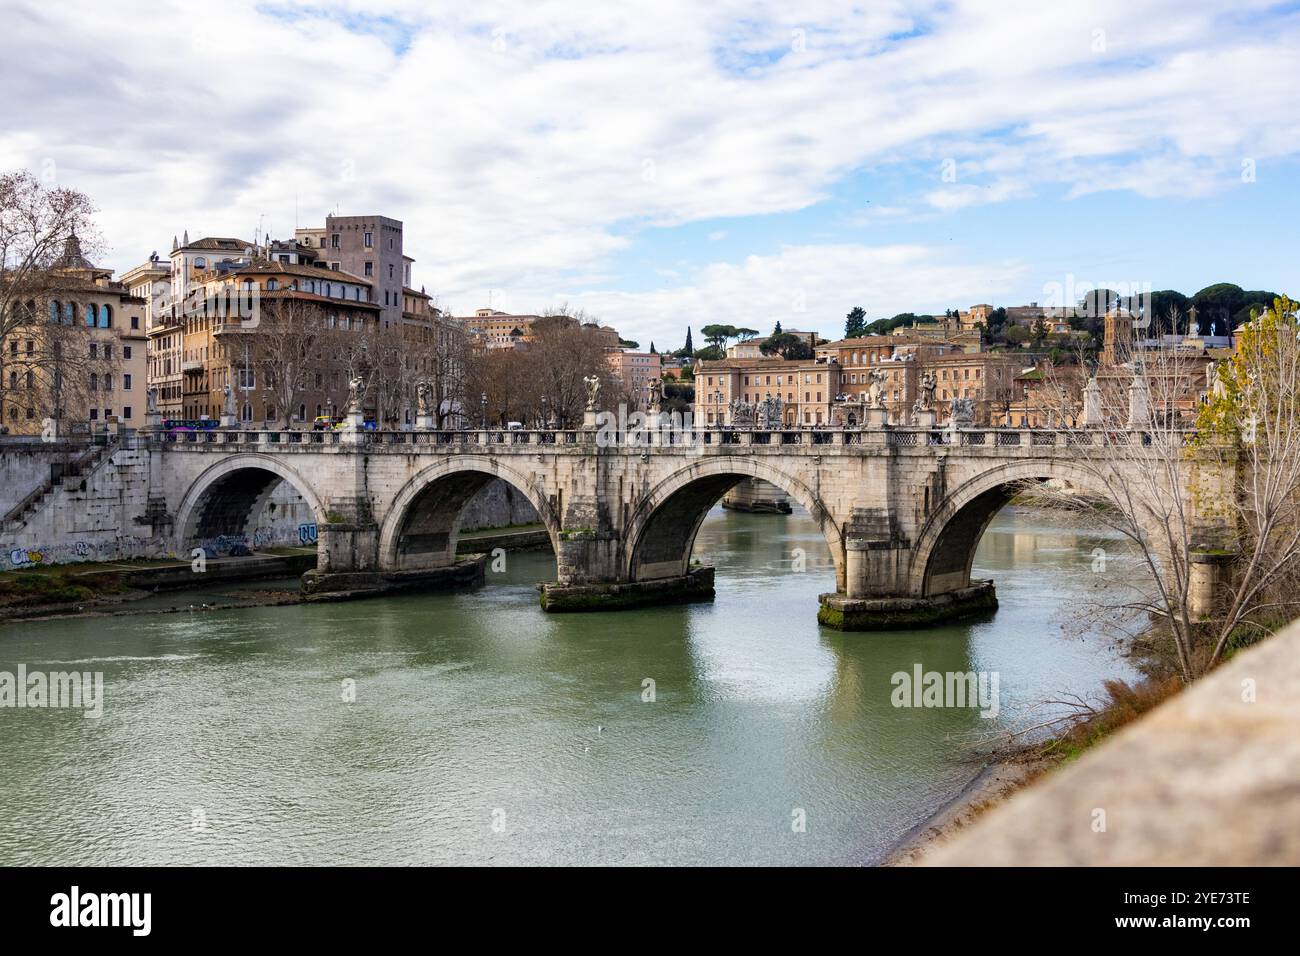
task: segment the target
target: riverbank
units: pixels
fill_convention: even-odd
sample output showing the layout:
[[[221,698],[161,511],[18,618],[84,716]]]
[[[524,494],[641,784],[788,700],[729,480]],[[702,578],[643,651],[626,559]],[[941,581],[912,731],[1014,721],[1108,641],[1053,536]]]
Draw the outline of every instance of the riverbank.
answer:
[[[983,767],[959,793],[903,835],[877,865],[888,867],[918,865],[962,833],[988,810],[1004,802],[1048,770],[1050,765],[1044,761],[1009,759],[993,762]]]
[[[71,618],[190,612],[352,600],[375,595],[365,591],[343,591],[315,594],[304,593],[298,583],[303,573],[316,567],[317,556],[314,547],[285,547],[236,558],[210,558],[199,575],[186,560],[149,560],[50,565],[0,573],[0,612],[7,621],[35,621]],[[547,550],[550,546],[549,534],[540,524],[489,529],[464,535],[458,543],[458,556],[487,553],[499,548],[508,551]],[[174,604],[146,607],[139,605],[169,592],[183,598]],[[240,586],[258,582],[283,582],[283,586],[252,589]]]
[[[887,866],[921,865],[962,834],[982,816],[1021,791],[1032,788],[1169,699],[1177,697],[1192,685],[1184,685],[1176,676],[1150,677],[1131,685],[1121,681],[1106,681],[1107,701],[1066,726],[1062,732],[989,758],[989,762],[956,796],[907,833],[894,846],[879,865]]]

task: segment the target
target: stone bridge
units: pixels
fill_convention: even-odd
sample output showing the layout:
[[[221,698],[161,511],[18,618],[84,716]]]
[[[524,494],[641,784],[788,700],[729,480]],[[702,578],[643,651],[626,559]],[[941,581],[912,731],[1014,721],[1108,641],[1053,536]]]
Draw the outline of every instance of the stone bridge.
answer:
[[[988,521],[1028,482],[1054,479],[1103,497],[1113,490],[1098,485],[1150,467],[1147,433],[1135,431],[871,427],[838,430],[650,430],[318,432],[221,430],[140,435],[70,458],[71,472],[30,492],[21,491],[4,517],[3,554],[39,560],[84,560],[188,554],[212,539],[257,542],[255,531],[269,501],[289,484],[313,514],[318,567],[304,578],[304,587],[315,592],[443,586],[480,579],[483,561],[457,561],[460,516],[470,500],[493,478],[507,482],[531,503],[545,527],[557,560],[557,581],[541,590],[547,610],[609,609],[712,595],[712,570],[692,562],[692,545],[705,514],[736,482],[757,477],[781,489],[818,523],[835,566],[837,591],[822,596],[822,622],[844,628],[905,626],[995,607],[994,585],[970,580],[973,556]],[[1170,488],[1198,515],[1197,500],[1224,501],[1232,492],[1232,474],[1211,474],[1199,492]],[[1210,561],[1193,569],[1198,601],[1212,602],[1220,570]],[[1222,517],[1206,516],[1204,541],[1223,540]],[[20,453],[5,452],[6,474],[19,479]],[[1096,465],[1099,454],[1108,464],[1106,480]]]
[[[633,443],[626,434],[591,430],[533,431],[276,432],[227,430],[154,436],[136,454],[147,455],[147,511],[156,533],[175,542],[176,553],[185,554],[201,539],[248,533],[276,484],[289,481],[316,515],[319,565],[303,581],[313,591],[435,585],[474,578],[457,556],[458,519],[466,503],[492,478],[506,481],[529,499],[545,526],[557,559],[557,582],[542,588],[542,606],[549,610],[609,609],[713,595],[713,570],[691,562],[694,539],[707,512],[736,482],[759,478],[780,488],[818,523],[834,563],[837,592],[822,596],[821,619],[830,626],[861,629],[922,623],[996,607],[993,583],[971,581],[972,558],[988,522],[1029,480],[1067,481],[1083,492],[1098,492],[1096,469],[1081,466],[1080,441],[1112,444],[1120,457],[1143,444],[1143,434],[1016,429],[936,429],[887,427],[835,430],[654,432]]]

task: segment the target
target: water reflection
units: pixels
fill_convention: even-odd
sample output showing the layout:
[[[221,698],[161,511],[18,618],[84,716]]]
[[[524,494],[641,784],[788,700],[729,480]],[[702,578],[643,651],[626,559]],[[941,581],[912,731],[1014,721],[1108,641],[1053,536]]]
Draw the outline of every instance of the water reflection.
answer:
[[[816,626],[817,594],[834,588],[834,572],[820,532],[806,516],[744,515],[716,510],[701,528],[696,555],[718,566],[718,597],[713,603],[594,615],[544,615],[532,584],[555,574],[550,556],[519,553],[477,593],[402,596],[371,602],[13,625],[0,629],[0,668],[77,666],[105,671],[105,717],[96,721],[56,711],[0,711],[0,863],[861,863],[872,859],[970,779],[966,740],[989,725],[969,709],[898,709],[890,704],[891,674],[920,663],[928,670],[999,670],[1005,720],[1032,702],[1068,689],[1086,692],[1129,669],[1100,640],[1065,638],[1054,629],[1084,588],[1093,539],[1047,515],[1009,510],[993,522],[976,557],[976,574],[996,578],[1003,607],[986,622],[907,633],[841,634]],[[355,680],[356,703],[341,701],[342,681]],[[806,833],[791,827],[802,810]]]

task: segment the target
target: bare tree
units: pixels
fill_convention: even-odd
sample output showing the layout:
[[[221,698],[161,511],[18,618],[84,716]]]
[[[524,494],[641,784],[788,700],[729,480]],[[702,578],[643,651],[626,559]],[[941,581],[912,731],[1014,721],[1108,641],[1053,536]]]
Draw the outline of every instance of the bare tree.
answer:
[[[292,425],[292,411],[311,386],[316,370],[323,364],[325,357],[325,318],[322,308],[316,303],[302,301],[289,295],[262,300],[261,321],[255,332],[244,333],[253,337],[255,361],[262,373],[263,382],[275,406],[281,427],[287,429]]]
[[[1211,392],[1198,417],[1198,447],[1224,466],[1235,466],[1234,511],[1236,554],[1232,586],[1212,630],[1212,661],[1221,658],[1240,629],[1249,632],[1266,631],[1273,623],[1295,616],[1300,606],[1295,585],[1300,561],[1300,305],[1284,296],[1242,328],[1234,356],[1217,367]]]
[[[84,282],[55,269],[69,236],[78,236],[83,250],[93,254],[96,244],[92,204],[84,194],[67,188],[46,186],[26,170],[0,175],[0,343],[0,393],[7,408],[32,408],[35,418],[58,417],[76,402],[76,393],[83,391],[85,360],[84,332],[62,293]],[[61,303],[55,315],[49,306],[57,295]]]
[[[1130,546],[1140,572],[1131,576],[1108,575],[1112,585],[1099,611],[1131,638],[1154,628],[1155,639],[1165,643],[1183,681],[1193,680],[1220,660],[1233,635],[1274,603],[1260,599],[1272,582],[1294,569],[1300,550],[1300,528],[1278,537],[1300,481],[1300,431],[1294,399],[1284,414],[1276,402],[1289,380],[1292,391],[1300,386],[1300,348],[1296,342],[1294,306],[1287,305],[1291,329],[1285,372],[1279,365],[1282,349],[1260,350],[1235,357],[1230,365],[1241,382],[1260,375],[1279,384],[1266,391],[1242,387],[1232,406],[1210,399],[1224,428],[1216,433],[1202,415],[1200,431],[1193,431],[1208,378],[1209,359],[1197,352],[1153,347],[1125,336],[1112,364],[1097,367],[1081,393],[1076,376],[1050,376],[1041,391],[1043,407],[1064,437],[1077,478],[1066,487],[1052,482],[1027,488],[1032,499],[1076,513],[1094,525],[1118,533]],[[1255,556],[1234,561],[1235,598],[1199,615],[1193,607],[1207,567],[1231,560],[1244,531],[1254,544],[1246,546]],[[1265,441],[1266,459],[1245,470],[1251,480],[1222,483],[1242,454],[1260,456],[1235,437],[1249,420],[1268,421],[1272,436]],[[1287,337],[1269,332],[1273,341]]]

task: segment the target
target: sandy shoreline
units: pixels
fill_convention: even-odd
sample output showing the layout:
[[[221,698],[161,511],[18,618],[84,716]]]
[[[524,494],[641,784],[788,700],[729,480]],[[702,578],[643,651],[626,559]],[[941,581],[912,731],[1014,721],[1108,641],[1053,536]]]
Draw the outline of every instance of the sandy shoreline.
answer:
[[[910,866],[920,864],[937,849],[951,840],[987,810],[1000,803],[1019,790],[1041,770],[1041,763],[1007,760],[988,764],[954,797],[902,836],[877,865],[882,866]]]

